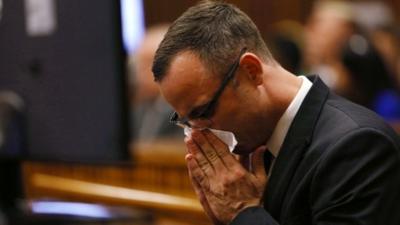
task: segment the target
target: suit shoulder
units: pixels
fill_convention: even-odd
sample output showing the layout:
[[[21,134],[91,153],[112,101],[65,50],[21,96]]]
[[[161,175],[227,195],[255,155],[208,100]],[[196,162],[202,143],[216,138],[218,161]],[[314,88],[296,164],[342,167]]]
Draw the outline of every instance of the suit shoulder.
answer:
[[[342,140],[349,138],[350,136],[355,139],[361,139],[368,138],[375,135],[384,139],[387,139],[395,148],[400,149],[400,142],[399,137],[392,128],[388,125],[377,115],[373,112],[363,107],[337,96],[333,95],[329,97],[322,110],[313,132],[311,146],[309,154],[315,154],[320,155]]]
[[[321,125],[329,127],[331,136],[335,134],[341,136],[353,130],[360,130],[371,129],[381,133],[386,136],[390,137],[398,142],[398,136],[388,124],[380,117],[374,112],[364,107],[351,102],[345,99],[334,94],[331,94],[326,103],[321,113],[318,125]]]

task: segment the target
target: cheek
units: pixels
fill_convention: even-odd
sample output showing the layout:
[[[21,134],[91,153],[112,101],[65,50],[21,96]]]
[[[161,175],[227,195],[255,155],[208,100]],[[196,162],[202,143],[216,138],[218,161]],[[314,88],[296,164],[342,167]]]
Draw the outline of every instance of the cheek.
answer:
[[[221,105],[221,109],[216,112],[215,117],[215,121],[216,129],[219,129],[233,132],[236,134],[240,134],[242,131],[246,126],[246,111],[242,108],[241,107],[240,103],[232,102],[227,104]]]
[[[215,116],[215,121],[216,129],[226,130],[234,133],[238,136],[243,136],[243,134],[248,132],[249,128],[251,125],[251,112],[254,106],[247,98],[251,98],[250,93],[242,88],[239,90],[237,89],[233,92],[230,88],[225,94],[225,96],[221,96],[226,101],[221,101],[217,108]]]

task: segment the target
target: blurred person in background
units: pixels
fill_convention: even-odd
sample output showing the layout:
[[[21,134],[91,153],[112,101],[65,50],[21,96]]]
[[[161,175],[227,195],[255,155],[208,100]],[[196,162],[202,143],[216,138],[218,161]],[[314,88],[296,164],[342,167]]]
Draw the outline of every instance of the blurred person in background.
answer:
[[[380,16],[386,11],[383,4],[363,3],[354,3],[339,1],[321,1],[316,3],[310,19],[306,25],[305,34],[304,63],[312,73],[321,74],[321,78],[329,85],[331,89],[340,95],[354,102],[362,105],[378,113],[388,121],[392,123],[400,119],[400,104],[396,65],[398,58],[398,42],[391,36],[378,29],[383,24],[392,23],[389,15]]]
[[[161,24],[148,28],[148,29],[137,51],[128,57],[128,66],[129,76],[131,87],[131,103],[133,110],[132,114],[133,116],[133,135],[136,140],[148,141],[152,141],[158,138],[165,138],[169,137],[182,136],[181,131],[176,127],[172,125],[168,122],[172,109],[164,100],[160,95],[159,89],[154,80],[151,69],[155,52],[159,44],[163,38],[168,28],[168,24]]]
[[[306,70],[313,74],[320,74],[321,78],[332,90],[337,91],[339,87],[346,86],[346,78],[342,77],[334,71],[333,67],[340,63],[341,48],[338,46],[343,46],[346,41],[354,33],[354,26],[352,8],[350,2],[338,1],[317,1],[314,6],[311,14],[305,26],[304,33],[304,65]]]
[[[394,13],[390,7],[383,2],[379,1],[367,1],[365,2],[354,2],[353,5],[354,19],[358,25],[368,32],[370,39],[377,50],[382,57],[386,66],[388,69],[397,88],[400,89],[400,28],[394,17]]]
[[[342,73],[341,76],[346,77],[348,81],[346,87],[341,87],[339,94],[354,102],[362,105],[371,109],[379,114],[389,122],[400,120],[400,93],[397,88],[394,78],[390,71],[385,64],[381,56],[372,43],[368,40],[367,36],[359,34],[353,34],[345,44],[342,49],[341,61],[344,69],[337,69],[336,73]]]

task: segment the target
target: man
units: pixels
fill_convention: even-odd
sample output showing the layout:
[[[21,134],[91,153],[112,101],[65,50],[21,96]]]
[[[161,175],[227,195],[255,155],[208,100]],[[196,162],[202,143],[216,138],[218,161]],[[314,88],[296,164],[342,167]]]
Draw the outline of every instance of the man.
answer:
[[[232,5],[224,3],[207,1],[190,8],[172,24],[156,52],[153,67],[153,73],[163,95],[176,111],[172,118],[173,122],[192,129],[192,133],[185,140],[188,151],[186,157],[189,173],[195,190],[206,212],[215,224],[295,224],[300,225],[321,224],[400,224],[399,214],[400,204],[400,146],[398,136],[373,113],[333,94],[318,77],[297,77],[284,69],[273,59],[253,22],[241,11]],[[231,131],[239,142],[233,152],[242,155],[240,162],[229,152],[228,147],[209,130],[212,129]],[[252,159],[246,162],[245,157]]]

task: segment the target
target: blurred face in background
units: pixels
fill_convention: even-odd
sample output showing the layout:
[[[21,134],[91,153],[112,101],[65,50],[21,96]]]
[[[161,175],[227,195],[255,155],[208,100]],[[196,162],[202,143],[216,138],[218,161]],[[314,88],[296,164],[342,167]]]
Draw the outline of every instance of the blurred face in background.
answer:
[[[342,92],[349,84],[349,80],[343,71],[341,63],[341,56],[342,48],[349,38],[354,32],[354,27],[352,21],[352,11],[350,5],[344,2],[326,1],[317,4],[314,9],[306,25],[305,30],[304,65],[311,73],[318,74],[325,83],[332,89],[338,92]]]
[[[336,7],[327,5],[325,6],[317,6],[310,17],[305,29],[305,60],[304,58],[306,66],[311,67],[321,64],[325,64],[340,58],[340,48],[353,32],[353,27],[350,21],[350,13],[346,11],[346,8],[342,7]]]
[[[153,100],[159,96],[159,90],[157,85],[154,81],[153,74],[151,70],[152,65],[155,53],[159,44],[162,40],[168,28],[168,25],[160,25],[153,27],[149,28],[138,49],[136,53],[132,56],[130,64],[134,69],[133,73],[134,77],[131,77],[134,88],[134,104]]]

